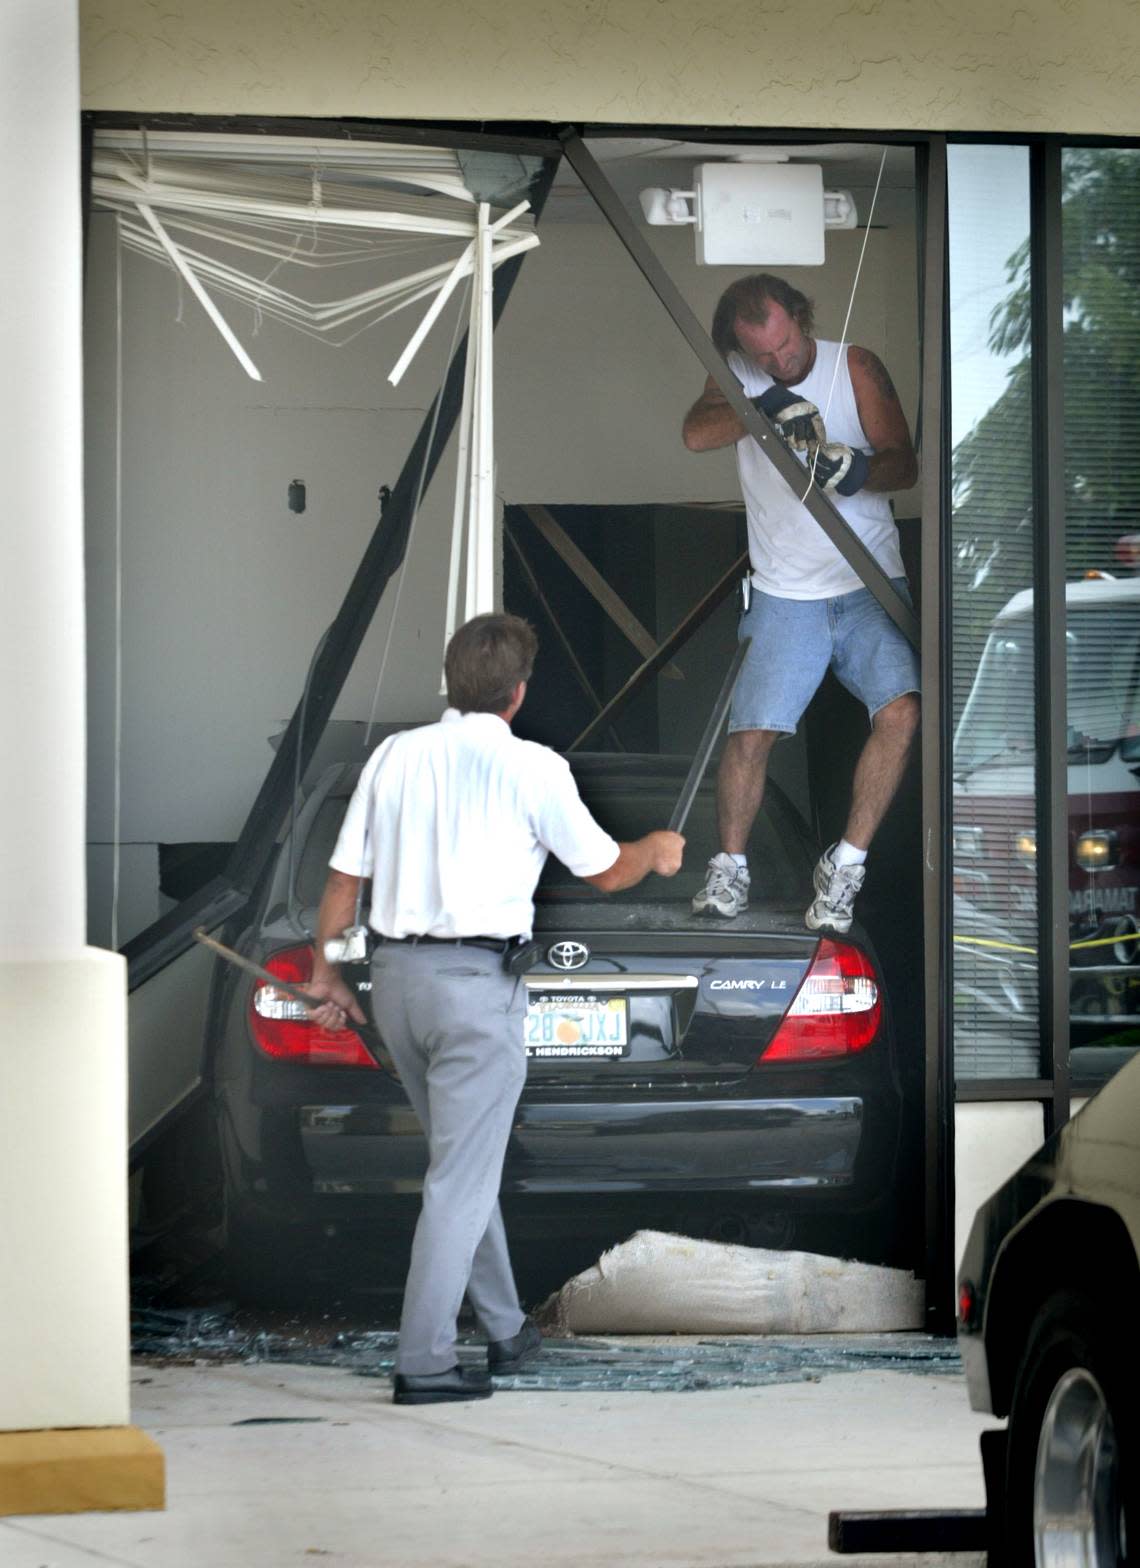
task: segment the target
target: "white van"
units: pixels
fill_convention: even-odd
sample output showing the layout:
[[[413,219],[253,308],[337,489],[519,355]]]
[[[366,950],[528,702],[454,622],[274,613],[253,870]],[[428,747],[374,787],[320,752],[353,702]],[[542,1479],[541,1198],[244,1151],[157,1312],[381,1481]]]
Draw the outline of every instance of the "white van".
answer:
[[[1099,574],[1066,587],[1069,892],[1073,977],[1071,1012],[1075,1021],[1140,1022],[1140,861],[1140,576],[1120,580]],[[1016,593],[994,619],[953,741],[955,892],[1002,934],[984,943],[989,952],[1034,965],[1037,944],[1033,612],[1033,590]]]

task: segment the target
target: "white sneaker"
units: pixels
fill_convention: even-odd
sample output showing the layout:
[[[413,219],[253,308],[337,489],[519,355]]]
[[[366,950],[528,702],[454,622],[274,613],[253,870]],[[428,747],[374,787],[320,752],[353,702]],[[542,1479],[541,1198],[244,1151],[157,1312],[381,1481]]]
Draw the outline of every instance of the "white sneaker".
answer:
[[[746,866],[739,865],[730,854],[721,851],[709,860],[705,886],[692,900],[692,911],[697,914],[713,913],[729,919],[747,909],[750,882],[750,876]]]
[[[809,929],[816,930],[826,927],[840,933],[847,933],[851,926],[854,901],[863,884],[865,873],[865,864],[851,864],[838,866],[833,858],[837,845],[832,845],[820,858],[814,870],[813,881],[817,896],[806,912],[805,922]]]

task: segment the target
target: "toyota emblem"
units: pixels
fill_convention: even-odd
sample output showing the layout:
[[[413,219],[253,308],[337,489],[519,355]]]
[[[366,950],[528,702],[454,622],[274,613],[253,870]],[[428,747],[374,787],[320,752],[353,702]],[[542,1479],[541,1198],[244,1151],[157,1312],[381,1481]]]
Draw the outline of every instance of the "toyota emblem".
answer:
[[[589,957],[589,950],[584,943],[564,939],[552,945],[547,951],[547,961],[552,967],[565,971],[571,971],[584,967]]]

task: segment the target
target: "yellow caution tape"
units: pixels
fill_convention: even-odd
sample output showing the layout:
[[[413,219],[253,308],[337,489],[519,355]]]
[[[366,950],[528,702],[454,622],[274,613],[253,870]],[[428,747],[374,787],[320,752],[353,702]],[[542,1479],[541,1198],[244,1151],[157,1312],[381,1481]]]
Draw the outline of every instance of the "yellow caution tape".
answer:
[[[1117,944],[1122,942],[1140,940],[1140,932],[1130,932],[1105,938],[1089,939],[1076,943],[1070,944],[1070,950],[1085,949]]]
[[[954,934],[953,941],[958,944],[997,949],[1037,956],[1037,949],[994,939],[977,938]],[[1084,940],[1070,944],[1070,951],[1082,950],[1106,946],[1114,946],[1123,942],[1140,940],[1140,932],[1131,932],[1109,937]]]
[[[955,934],[953,938],[954,943],[1018,952],[1035,956],[1038,951],[1034,948],[992,939],[974,938]]]

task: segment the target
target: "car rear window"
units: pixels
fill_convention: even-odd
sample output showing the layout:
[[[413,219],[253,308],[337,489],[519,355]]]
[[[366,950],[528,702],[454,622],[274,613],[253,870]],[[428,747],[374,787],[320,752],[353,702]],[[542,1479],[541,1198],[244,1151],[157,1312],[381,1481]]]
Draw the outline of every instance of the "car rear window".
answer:
[[[326,799],[317,810],[300,857],[296,878],[296,898],[301,907],[316,906],[320,901],[329,870],[329,861],[335,847],[348,802],[348,796],[336,795]]]
[[[666,825],[683,782],[684,767],[662,763],[660,770],[637,770],[629,757],[601,757],[570,758],[583,798],[598,822],[618,841],[629,841]],[[776,785],[770,784],[750,839],[748,854],[758,897],[775,902],[799,899],[810,876],[811,853],[801,820]],[[686,823],[685,865],[675,878],[650,877],[637,887],[612,896],[624,900],[689,900],[703,883],[707,862],[719,849],[712,782],[703,786]],[[315,813],[297,869],[297,898],[303,907],[319,903],[348,797],[338,794],[325,800]],[[550,855],[539,884],[537,899],[590,894],[588,886]]]
[[[790,805],[775,787],[771,785],[750,837],[748,855],[758,898],[779,902],[800,898],[810,875],[811,858],[802,827]],[[618,841],[629,841],[667,825],[683,782],[683,772],[676,775],[653,778],[637,783],[578,774],[580,793],[598,822]],[[610,896],[620,900],[689,901],[704,883],[707,862],[720,848],[712,783],[701,789],[684,828],[686,845],[683,869],[673,878],[650,877],[634,888]],[[539,899],[565,897],[573,886],[588,894],[587,887],[551,855],[547,861],[536,895]]]

